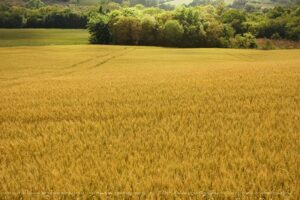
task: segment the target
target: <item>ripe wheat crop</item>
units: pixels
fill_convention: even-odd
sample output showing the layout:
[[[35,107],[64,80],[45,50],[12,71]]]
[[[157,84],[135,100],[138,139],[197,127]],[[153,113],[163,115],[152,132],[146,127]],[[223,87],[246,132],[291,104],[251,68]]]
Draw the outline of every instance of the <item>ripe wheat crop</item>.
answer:
[[[27,199],[53,197],[54,199],[79,197],[83,194],[101,198],[130,199],[147,198],[151,199],[226,198],[240,197],[250,199],[261,197],[268,199],[299,199],[300,163],[300,50],[277,50],[273,51],[210,49],[176,49],[148,47],[102,46],[88,46],[0,47],[0,198],[23,198]]]

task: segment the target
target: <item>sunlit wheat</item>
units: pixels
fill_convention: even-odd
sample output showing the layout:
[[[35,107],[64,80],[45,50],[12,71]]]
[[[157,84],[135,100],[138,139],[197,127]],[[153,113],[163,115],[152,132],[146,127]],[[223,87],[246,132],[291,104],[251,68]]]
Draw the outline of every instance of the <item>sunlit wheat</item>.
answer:
[[[251,50],[205,49],[177,49],[146,47],[102,46],[49,46],[47,47],[22,47],[0,48],[0,193],[0,197],[18,193],[61,192],[73,193],[114,192],[135,192],[156,193],[166,196],[170,193],[212,191],[221,194],[225,192],[255,193],[274,192],[292,194],[291,199],[299,199],[300,123],[300,50],[263,51]]]

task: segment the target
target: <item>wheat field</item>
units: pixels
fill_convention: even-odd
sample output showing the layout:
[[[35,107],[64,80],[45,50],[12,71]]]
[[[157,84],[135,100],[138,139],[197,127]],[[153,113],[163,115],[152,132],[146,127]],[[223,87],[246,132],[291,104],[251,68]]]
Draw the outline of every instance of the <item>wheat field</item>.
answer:
[[[179,49],[150,47],[102,46],[77,45],[71,46],[15,47],[0,47],[0,199],[22,198],[27,199],[38,199],[83,198],[98,198],[121,199],[231,199],[235,198],[250,199],[299,199],[300,161],[300,50],[276,50],[272,51],[220,49]]]

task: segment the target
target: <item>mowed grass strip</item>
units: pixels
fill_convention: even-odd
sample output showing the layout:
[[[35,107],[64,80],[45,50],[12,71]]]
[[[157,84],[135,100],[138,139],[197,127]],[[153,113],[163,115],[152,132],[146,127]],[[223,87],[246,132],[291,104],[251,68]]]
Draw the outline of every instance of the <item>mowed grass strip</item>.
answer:
[[[282,50],[270,51],[215,49],[177,49],[146,47],[102,46],[46,46],[44,47],[20,47],[0,48],[0,175],[1,179],[0,192],[4,198],[17,193],[36,192],[70,192],[71,196],[82,192],[87,194],[97,192],[119,192],[125,199],[127,192],[164,195],[168,198],[180,191],[187,196],[194,192],[202,197],[201,191],[213,191],[220,194],[239,195],[253,195],[295,199],[299,198],[300,122],[300,50]],[[28,193],[25,198],[33,198]]]
[[[81,29],[0,29],[0,47],[23,46],[33,46],[56,45],[71,45],[84,44],[88,44],[88,40],[89,34],[87,30]]]

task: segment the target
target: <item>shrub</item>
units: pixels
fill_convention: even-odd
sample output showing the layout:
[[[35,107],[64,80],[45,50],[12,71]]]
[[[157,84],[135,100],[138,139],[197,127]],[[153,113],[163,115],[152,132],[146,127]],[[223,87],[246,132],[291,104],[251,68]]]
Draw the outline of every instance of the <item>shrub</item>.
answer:
[[[278,33],[274,33],[271,37],[271,39],[276,40],[281,39],[280,35]]]
[[[261,49],[266,50],[271,50],[275,49],[275,47],[271,41],[269,40],[267,40],[263,46],[262,45]]]
[[[250,33],[246,33],[242,35],[239,34],[234,37],[236,38],[231,39],[231,47],[238,48],[257,48],[256,38]]]

